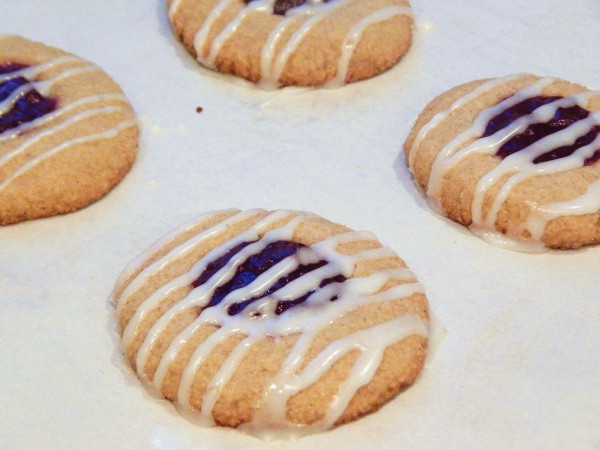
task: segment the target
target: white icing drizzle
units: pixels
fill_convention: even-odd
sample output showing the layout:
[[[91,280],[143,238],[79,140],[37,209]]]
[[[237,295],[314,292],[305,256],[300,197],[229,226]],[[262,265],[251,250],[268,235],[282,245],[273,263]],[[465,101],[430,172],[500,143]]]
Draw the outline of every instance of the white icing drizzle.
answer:
[[[168,14],[171,19],[176,12],[181,3],[181,0],[173,0],[170,4],[168,10]]]
[[[25,153],[34,145],[44,139],[60,132],[79,122],[103,115],[129,111],[128,102],[125,96],[121,94],[98,94],[77,99],[59,108],[32,121],[23,123],[17,127],[7,130],[0,135],[0,143],[8,141],[34,128],[42,126],[82,106],[98,103],[98,107],[82,110],[51,127],[38,133],[34,133],[18,145],[0,156],[0,169],[16,157]],[[19,77],[27,78],[28,82],[13,91],[10,96],[0,103],[0,115],[10,110],[18,99],[30,90],[35,89],[43,96],[49,96],[52,86],[59,81],[85,73],[99,71],[99,67],[74,56],[68,55],[55,58],[49,61],[0,76],[0,83]],[[49,158],[73,146],[102,139],[110,139],[118,135],[122,131],[138,124],[135,119],[128,119],[120,122],[108,130],[85,136],[76,136],[61,142],[53,147],[48,148],[38,155],[30,158],[20,167],[0,181],[0,192],[4,191],[15,179]],[[43,71],[59,66],[62,70],[52,77],[39,81],[29,81]],[[65,67],[75,62],[87,64],[76,67]],[[100,104],[109,104],[104,106]]]
[[[277,68],[279,75],[274,75],[273,63],[275,59],[276,54],[275,50],[282,36],[285,32],[287,28],[291,26],[296,20],[300,20],[303,16],[299,14],[286,16],[269,35],[261,50],[261,56],[260,60],[262,77],[259,83],[260,86],[265,89],[276,89],[278,86],[278,80],[282,69]]]
[[[505,77],[491,79],[483,83],[471,92],[455,101],[448,109],[438,113],[426,124],[420,128],[409,152],[409,168],[411,172],[414,165],[414,160],[416,152],[415,150],[421,143],[433,128],[434,128],[454,111],[462,107],[468,103],[489,92],[501,85],[522,77],[522,75],[512,75]]]
[[[207,253],[188,272],[173,279],[145,298],[125,327],[122,340],[123,349],[126,353],[138,335],[142,320],[158,308],[172,291],[191,285],[204,271],[210,263],[241,243],[247,244],[203,284],[195,288],[159,316],[143,339],[136,357],[136,370],[139,377],[160,391],[170,366],[176,359],[186,343],[202,326],[213,325],[217,329],[195,349],[182,373],[177,396],[178,407],[190,410],[191,391],[198,372],[207,358],[218,345],[237,335],[241,339],[210,380],[203,397],[200,411],[195,413],[203,424],[213,425],[212,411],[223,390],[252,346],[259,341],[274,336],[298,335],[297,340],[278,373],[269,383],[252,422],[241,427],[246,431],[260,435],[275,430],[302,434],[327,429],[339,418],[358,389],[371,381],[382,359],[385,348],[412,335],[428,336],[428,323],[415,314],[407,314],[392,320],[357,331],[333,342],[320,352],[304,369],[300,370],[315,336],[329,324],[356,308],[372,300],[391,301],[424,292],[408,268],[383,270],[362,278],[350,278],[358,261],[392,257],[396,254],[387,248],[378,248],[349,255],[338,253],[336,249],[341,243],[376,239],[371,233],[353,231],[337,235],[300,249],[294,254],[283,259],[246,286],[228,293],[218,305],[206,308],[217,288],[232,279],[237,269],[249,256],[257,254],[273,242],[291,240],[298,226],[313,215],[289,211],[276,211],[267,214],[263,212],[264,216],[248,229]],[[208,216],[203,214],[196,222],[187,224],[162,239],[142,256],[127,266],[116,285],[124,292],[115,299],[118,317],[122,314],[123,306],[148,278],[210,237],[224,233],[231,225],[254,216],[263,210],[250,210],[233,214],[219,223],[191,237],[142,270],[145,259]],[[346,380],[342,383],[323,420],[311,426],[299,427],[288,423],[286,417],[287,402],[292,396],[313,384],[342,357],[352,350],[358,350],[360,355]],[[180,313],[194,307],[203,309],[201,314],[176,336],[172,338],[151,380],[145,372],[150,353],[157,340]],[[326,264],[293,280],[279,290],[248,305],[238,314],[231,316],[226,312],[229,306],[264,293],[281,277],[292,272],[301,264],[314,263],[325,260]],[[276,308],[279,301],[296,299],[319,286],[322,281],[338,275],[346,277],[346,281],[331,283],[313,293],[305,302],[277,315]],[[381,291],[392,279],[402,283]],[[135,274],[127,287],[122,285]],[[273,229],[275,222],[285,223]]]
[[[0,157],[0,167],[8,162],[15,157],[24,152],[33,145],[43,139],[59,132],[69,127],[75,123],[96,116],[110,113],[122,110],[122,108],[114,106],[107,106],[105,107],[97,108],[86,110],[69,118],[55,127],[44,131],[34,135],[17,147]]]
[[[203,59],[201,62],[211,68],[215,68],[215,60],[222,47],[225,43],[238,29],[241,24],[248,15],[253,12],[263,11],[267,11],[272,3],[272,0],[260,0],[249,4],[249,5],[239,11],[235,18],[221,31],[213,41],[207,58]]]
[[[542,78],[514,95],[501,102],[493,107],[483,110],[466,130],[460,133],[438,153],[433,163],[427,189],[427,194],[435,199],[439,201],[442,180],[444,175],[454,165],[467,156],[484,148],[487,154],[493,152],[495,148],[499,148],[501,144],[499,140],[490,143],[490,139],[486,139],[483,143],[488,145],[480,145],[483,139],[476,139],[480,136],[484,133],[486,127],[490,120],[499,113],[533,96],[538,95],[544,87],[555,81],[553,78]],[[475,139],[475,142],[469,146],[459,151],[460,147],[464,145],[471,139]],[[498,134],[496,137],[504,136],[504,134]],[[505,131],[510,130],[510,128],[506,128]]]
[[[546,226],[549,221],[555,218],[567,215],[580,215],[597,213],[600,209],[600,178],[592,183],[584,193],[570,201],[556,202],[537,207],[528,218],[527,227],[534,239],[541,239]],[[597,225],[600,231],[600,217]]]
[[[88,65],[88,66],[73,68],[60,73],[53,77],[42,81],[31,82],[31,81],[20,86],[16,89],[5,99],[0,104],[0,115],[4,114],[12,108],[17,100],[30,90],[35,89],[41,94],[48,97],[51,86],[58,81],[84,73],[88,72],[99,71],[98,67],[94,65]],[[22,69],[22,76],[31,75],[26,71],[29,69]],[[36,71],[31,71],[32,75]]]
[[[22,166],[10,176],[5,179],[0,185],[0,192],[7,188],[14,180],[44,161],[73,146],[99,140],[110,139],[115,137],[124,130],[138,125],[136,119],[129,119],[120,122],[115,126],[109,130],[81,137],[74,138],[66,141],[52,148],[32,159]]]
[[[340,0],[332,3],[328,3],[318,0],[310,4],[301,6],[297,11],[290,10],[285,14],[291,18],[302,16],[309,16],[305,21],[292,35],[276,56],[273,54],[269,55],[271,59],[266,59],[262,64],[263,66],[272,67],[271,72],[262,73],[262,86],[270,86],[277,87],[282,73],[288,60],[297,49],[301,42],[305,37],[317,24],[335,11],[344,5],[344,1]]]
[[[319,423],[311,425],[310,429],[295,427],[294,434],[300,435],[309,432],[324,431],[332,427],[343,412],[358,389],[371,381],[383,358],[383,353],[386,347],[402,340],[413,334],[427,336],[429,330],[420,317],[414,314],[407,314],[400,317],[367,329],[360,330],[332,343],[310,362],[303,371],[295,375],[303,359],[304,352],[310,344],[310,340],[301,338],[296,346],[298,354],[292,353],[295,357],[289,366],[283,365],[286,369],[281,371],[271,385],[253,422],[242,426],[245,431],[261,436],[269,435],[275,430],[284,428],[286,424],[282,417],[285,417],[287,401],[295,394],[310,386],[346,354],[355,349],[362,353],[341,385],[325,416]],[[268,424],[270,428],[267,432],[263,428],[264,424]]]
[[[124,304],[126,299],[146,282],[147,279],[159,272],[171,261],[192,251],[195,247],[211,237],[221,233],[229,226],[247,219],[259,212],[259,210],[250,210],[248,211],[240,212],[215,226],[208,229],[182,244],[171,251],[162,258],[144,269],[141,273],[136,276],[134,282],[130,283],[120,296],[121,300],[120,305]],[[130,277],[134,270],[143,262],[148,259],[151,253],[164,246],[171,240],[183,233],[187,231],[205,218],[210,217],[211,213],[206,213],[181,227],[166,236],[150,249],[131,262],[123,272],[117,282],[117,286],[123,284],[126,278]]]
[[[161,303],[164,297],[176,290],[191,284],[200,274],[206,268],[206,264],[221,255],[224,251],[220,246],[209,253],[185,274],[164,285],[147,299],[142,306],[137,309],[136,313],[129,322],[123,333],[123,347],[126,348],[130,345],[135,336],[135,331],[147,313],[153,309]],[[259,232],[281,218],[286,216],[283,211],[280,215],[272,214],[265,219],[260,221],[244,233],[237,236],[234,242],[229,242],[231,246],[257,239]],[[228,224],[226,222],[222,222],[206,232],[224,232]],[[138,367],[143,367],[145,364],[145,352],[141,349],[138,354]],[[183,309],[194,304],[194,298],[189,298],[177,305]],[[123,302],[119,301],[117,313],[120,313],[120,307]],[[178,312],[176,308],[170,315],[173,316]],[[153,342],[152,338],[148,343],[148,349]],[[163,322],[168,322],[171,317],[166,317]],[[152,328],[148,334],[152,336]],[[202,291],[196,291],[197,296]],[[203,238],[199,235],[199,239]]]
[[[215,212],[208,212],[196,217],[183,225],[167,233],[152,246],[128,263],[121,273],[115,284],[115,288],[111,294],[111,300],[114,304],[117,292],[136,271],[141,271],[141,267],[154,253],[174,240],[181,234],[186,233],[196,225],[212,215]]]
[[[270,33],[261,49],[260,62],[261,75],[258,85],[263,88],[272,89],[279,87],[281,75],[288,61],[311,30],[321,21],[328,17],[341,7],[347,4],[349,0],[340,0],[329,2],[321,0],[308,0],[305,4],[289,9]],[[244,7],[235,16],[218,34],[212,41],[206,54],[205,49],[215,24],[231,6],[235,5],[235,0],[219,0],[209,13],[194,37],[194,47],[198,61],[207,67],[215,70],[215,61],[224,45],[237,31],[248,15],[258,12],[272,15],[275,0],[255,0]],[[409,7],[399,6],[388,6],[380,9],[361,19],[349,30],[342,45],[337,76],[330,82],[330,86],[338,86],[344,83],[352,55],[364,31],[369,25],[383,21],[398,15],[413,16]],[[299,20],[304,21],[277,53],[276,49],[286,30]],[[172,20],[181,1],[177,0],[170,5],[169,14]]]
[[[485,240],[501,247],[527,252],[540,252],[546,247],[539,242],[533,242],[502,235],[494,229],[499,212],[513,189],[522,182],[534,176],[557,174],[582,167],[585,161],[600,149],[600,138],[596,137],[593,142],[580,148],[569,156],[544,162],[534,163],[536,158],[557,148],[574,144],[576,140],[600,125],[600,112],[589,113],[587,118],[575,122],[568,127],[540,139],[527,147],[504,158],[497,166],[480,178],[476,186],[471,206],[472,224],[469,229]],[[440,150],[433,163],[428,183],[427,196],[439,205],[442,185],[445,176],[457,163],[474,154],[494,155],[501,146],[517,135],[522,134],[531,124],[546,123],[552,119],[559,108],[578,106],[585,108],[590,98],[599,95],[598,91],[588,91],[552,101],[519,118],[490,136],[481,137],[491,119],[513,106],[532,97],[540,96],[544,88],[557,80],[553,78],[541,78],[496,105],[483,110],[466,130],[460,133]],[[533,241],[539,241],[549,220],[564,215],[570,214],[573,208],[593,212],[593,204],[585,194],[565,203],[570,206],[545,209],[549,206],[530,204],[532,211],[524,226]],[[522,76],[518,75],[488,81],[452,104],[449,110],[436,114],[419,132],[409,153],[409,165],[414,165],[416,149],[432,128],[439,125],[451,112],[495,88]],[[504,180],[489,209],[484,217],[483,204],[487,194],[500,180]],[[474,139],[470,144],[464,145]]]
[[[23,133],[24,130],[30,127],[39,127],[79,107],[87,104],[116,102],[128,105],[128,100],[123,94],[100,94],[98,95],[90,96],[81,98],[70,103],[31,122],[26,122],[14,128],[5,131],[4,133],[0,134],[0,144],[4,141],[12,139]]]
[[[196,53],[196,57],[198,61],[208,66],[209,63],[204,55],[204,48],[210,32],[214,24],[230,4],[233,4],[233,0],[220,0],[217,4],[211,11],[204,21],[203,25],[196,33],[194,39],[194,48]],[[209,50],[209,56],[212,51],[211,47]]]
[[[496,221],[498,212],[512,190],[517,184],[532,176],[539,175],[545,175],[563,172],[583,166],[583,162],[587,157],[591,157],[600,147],[596,141],[596,145],[583,147],[569,157],[536,164],[532,163],[534,159],[556,148],[573,144],[577,138],[584,135],[591,130],[593,126],[600,124],[600,113],[593,113],[586,119],[578,121],[567,128],[543,138],[526,148],[503,159],[501,163],[479,180],[474,195],[472,206],[472,214],[474,223],[482,223],[487,227],[493,227]],[[510,173],[514,173],[504,183],[499,192],[495,197],[486,218],[483,217],[483,201],[485,193],[497,182]],[[556,110],[555,103],[547,104],[551,112],[548,116],[553,117]]]
[[[3,74],[0,74],[0,83],[19,77],[33,78],[40,74],[43,71],[63,64],[75,62],[84,62],[80,58],[70,55],[64,55],[34,66],[27,67],[19,70]]]
[[[535,254],[547,251],[546,247],[543,243],[538,241],[513,238],[494,230],[484,229],[483,228],[471,225],[469,229],[472,233],[481,239],[496,247],[524,253],[528,253]]]
[[[387,20],[399,15],[403,15],[413,17],[412,11],[409,7],[399,6],[390,6],[379,10],[365,17],[355,24],[348,32],[345,37],[342,47],[342,54],[338,62],[338,68],[336,76],[332,80],[327,83],[327,87],[338,87],[344,84],[346,79],[348,68],[355,49],[361,39],[364,32],[370,25]]]

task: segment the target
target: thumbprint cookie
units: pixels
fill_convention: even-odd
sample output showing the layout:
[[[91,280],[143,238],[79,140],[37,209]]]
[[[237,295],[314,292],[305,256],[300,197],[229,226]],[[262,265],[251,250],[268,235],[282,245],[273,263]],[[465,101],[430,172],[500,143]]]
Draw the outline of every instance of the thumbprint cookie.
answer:
[[[534,252],[549,249],[569,249],[600,243],[600,91],[592,91],[583,86],[555,78],[521,74],[504,77],[475,81],[455,87],[431,101],[418,118],[404,146],[405,157],[416,182],[426,193],[433,207],[492,243],[517,250]]]
[[[331,86],[339,86],[350,82],[375,76],[395,65],[411,46],[413,20],[409,0],[168,0],[168,15],[172,26],[190,53],[205,67],[244,78],[267,88],[289,85],[304,86],[317,86],[327,83]]]
[[[132,107],[118,85],[99,67],[78,57],[54,48],[16,36],[0,36],[0,226],[73,211],[84,207],[105,195],[125,176],[134,161],[138,139],[138,127]]]
[[[251,210],[226,210],[207,213],[165,236],[126,268],[116,283],[113,295],[124,354],[142,382],[203,424],[233,427],[264,437],[276,435],[290,436],[321,431],[373,412],[413,382],[422,369],[427,349],[429,324],[428,303],[422,286],[400,258],[368,232],[358,232],[306,212]]]

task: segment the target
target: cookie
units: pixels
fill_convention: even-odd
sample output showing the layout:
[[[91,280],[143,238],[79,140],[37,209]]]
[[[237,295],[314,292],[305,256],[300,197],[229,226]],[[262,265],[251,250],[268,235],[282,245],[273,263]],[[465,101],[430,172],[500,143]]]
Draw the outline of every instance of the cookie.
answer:
[[[408,50],[412,41],[412,14],[408,0],[253,0],[168,0],[168,15],[172,26],[190,53],[205,67],[244,78],[267,88],[290,85],[301,86],[316,86],[326,84],[335,86],[375,76],[395,65]]]
[[[167,235],[127,267],[116,284],[113,294],[123,351],[140,380],[204,424],[234,427],[261,436],[318,432],[355,419],[378,408],[415,380],[423,365],[427,347],[428,305],[422,287],[396,253],[381,245],[371,233],[354,231],[307,212],[253,210],[226,210],[208,213]]]
[[[475,81],[455,87],[431,101],[418,118],[404,146],[404,151],[409,168],[418,184],[441,212],[492,243],[517,250],[534,252],[548,249],[571,249],[600,242],[600,92],[564,80],[527,74],[519,74],[499,78]]]
[[[0,226],[73,211],[84,207],[102,197],[122,179],[131,167],[135,157],[139,132],[133,109],[119,86],[99,67],[78,57],[54,48],[16,36],[0,36]]]

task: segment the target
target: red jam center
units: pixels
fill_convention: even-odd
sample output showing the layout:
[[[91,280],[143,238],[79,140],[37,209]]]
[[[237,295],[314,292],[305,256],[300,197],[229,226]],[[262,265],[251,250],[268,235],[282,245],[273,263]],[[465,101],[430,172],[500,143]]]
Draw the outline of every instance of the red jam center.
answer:
[[[577,106],[566,108],[558,108],[554,116],[549,122],[532,124],[527,127],[524,132],[513,137],[499,148],[496,155],[503,158],[526,148],[541,139],[566,128],[576,122],[589,117],[589,111]],[[559,99],[563,97],[552,97],[538,96],[530,98],[508,108],[490,120],[482,137],[487,137],[508,126],[515,121],[542,106]],[[580,148],[592,143],[600,132],[600,126],[595,126],[586,134],[577,138],[573,144],[553,149],[537,157],[532,162],[536,164],[567,157]],[[591,165],[600,159],[600,148],[593,155],[584,161],[584,165]]]
[[[31,88],[18,95],[12,102],[8,108],[2,109],[4,112],[0,114],[0,134],[7,130],[15,128],[24,123],[30,122],[51,112],[56,109],[56,100],[47,98],[42,95],[36,89]],[[4,101],[10,97],[16,91],[29,82],[24,76],[16,76],[0,82],[0,102]],[[29,67],[25,65],[14,63],[0,65],[0,75],[6,75]]]
[[[261,251],[246,258],[237,268],[232,278],[215,289],[210,301],[206,307],[217,306],[227,295],[236,290],[247,286],[268,270],[284,259],[295,254],[300,249],[307,246],[302,244],[288,241],[277,241],[269,244]],[[232,316],[240,313],[250,304],[274,293],[293,281],[329,263],[325,260],[321,260],[315,263],[300,265],[294,270],[278,279],[263,293],[230,305],[227,309],[227,313]],[[193,287],[201,286],[211,278],[237,254],[253,242],[243,242],[230,249],[225,253],[209,263],[205,269],[196,280],[192,283]],[[317,290],[335,282],[342,283],[347,279],[341,274],[330,278],[323,279],[318,286],[293,299],[281,300],[277,303],[275,312],[278,316],[293,306],[303,303]],[[334,296],[329,300],[334,302],[338,298]]]

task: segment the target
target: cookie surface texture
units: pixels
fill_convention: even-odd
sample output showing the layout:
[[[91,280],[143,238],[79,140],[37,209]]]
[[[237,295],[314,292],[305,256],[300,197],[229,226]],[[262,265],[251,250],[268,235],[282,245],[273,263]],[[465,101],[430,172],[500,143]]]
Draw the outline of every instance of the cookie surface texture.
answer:
[[[408,50],[412,42],[412,14],[408,0],[169,0],[168,15],[173,28],[190,53],[205,67],[244,78],[267,88],[289,85],[304,86],[316,86],[326,84],[336,86],[377,75],[394,65]]]
[[[134,112],[119,86],[97,66],[66,52],[16,36],[0,36],[0,225],[4,225],[73,211],[84,207],[104,196],[126,175],[134,160],[137,148],[138,128]]]
[[[454,88],[431,101],[418,118],[404,146],[405,157],[416,182],[442,213],[494,244],[521,251],[536,252],[550,248],[567,249],[600,243],[600,92],[561,79],[521,74],[471,82]]]
[[[317,432],[355,419],[378,408],[415,380],[423,365],[427,350],[428,306],[423,289],[401,259],[391,250],[382,246],[370,232],[357,232],[306,212],[280,210],[271,212],[259,210],[229,210],[207,213],[163,238],[124,270],[113,291],[123,351],[140,380],[204,424],[236,427],[258,436],[286,436]]]

